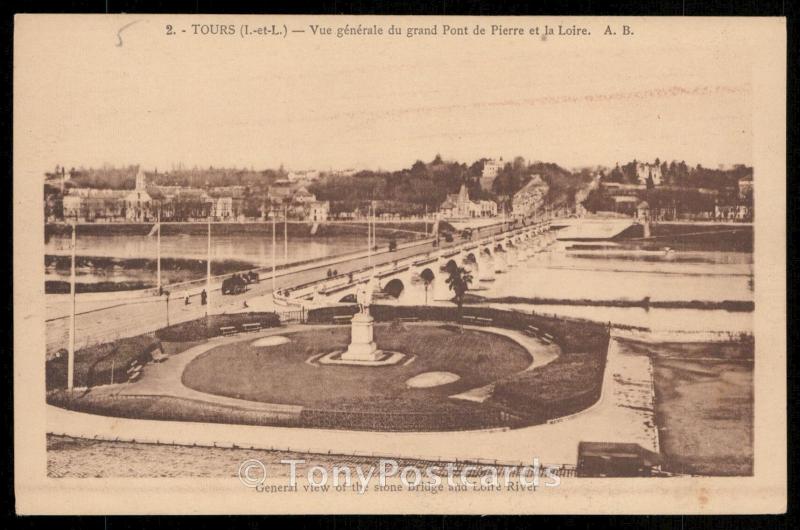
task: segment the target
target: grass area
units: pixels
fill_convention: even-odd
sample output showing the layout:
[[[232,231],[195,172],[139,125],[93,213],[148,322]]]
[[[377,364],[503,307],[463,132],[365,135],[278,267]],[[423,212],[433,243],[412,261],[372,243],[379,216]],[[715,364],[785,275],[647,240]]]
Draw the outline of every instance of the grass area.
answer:
[[[514,341],[497,335],[466,330],[462,332],[437,326],[376,325],[375,338],[379,348],[417,356],[413,363],[375,368],[352,366],[312,366],[304,361],[315,354],[345,349],[349,343],[350,330],[347,326],[289,334],[290,343],[272,347],[254,347],[247,341],[214,348],[188,365],[183,375],[183,384],[200,391],[257,401],[298,405],[329,410],[379,411],[403,413],[424,413],[462,410],[462,403],[449,401],[447,396],[489,383],[502,377],[525,369],[532,362],[527,352]],[[432,371],[447,371],[461,376],[457,382],[431,388],[410,388],[405,385],[406,380],[416,375]]]
[[[219,346],[194,359],[183,372],[183,384],[202,392],[255,401],[304,406],[300,414],[293,417],[252,409],[157,395],[124,397],[99,393],[72,396],[63,391],[48,393],[49,404],[92,413],[135,418],[351,429],[411,431],[452,430],[536,424],[589,407],[599,395],[608,340],[608,329],[595,323],[484,308],[469,308],[469,313],[491,319],[491,325],[521,331],[531,324],[554,337],[563,353],[552,363],[527,372],[531,359],[527,350],[511,339],[492,333],[462,329],[451,324],[402,324],[396,319],[407,315],[430,321],[455,321],[457,314],[454,308],[373,306],[373,315],[376,319],[375,338],[379,348],[409,354],[408,364],[372,368],[353,366],[321,366],[305,363],[312,356],[346,348],[350,339],[350,326],[336,326],[287,334],[291,343],[269,347],[253,347],[250,339]],[[219,333],[219,327],[275,317],[273,313],[216,315],[208,326],[204,318],[157,331],[165,353],[176,353]],[[445,385],[427,388],[409,388],[404,382],[424,372],[454,372],[460,379]],[[453,399],[448,396],[494,383],[494,395],[482,403]],[[338,307],[311,311],[308,319],[322,324],[341,312],[352,313],[349,307]]]
[[[662,453],[665,457],[664,469],[671,472],[709,475],[751,475],[753,471],[753,410],[754,398],[753,375],[753,344],[749,341],[726,343],[663,344],[645,345],[625,341],[620,343],[634,351],[647,351],[654,356],[656,401],[656,417]]]

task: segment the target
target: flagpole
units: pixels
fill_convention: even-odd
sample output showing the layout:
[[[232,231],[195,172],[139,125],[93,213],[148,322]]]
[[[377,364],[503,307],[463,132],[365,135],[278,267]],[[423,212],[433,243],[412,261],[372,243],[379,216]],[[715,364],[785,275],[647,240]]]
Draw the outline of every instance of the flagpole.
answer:
[[[208,317],[211,300],[211,262],[212,258],[211,251],[211,219],[209,216],[208,220],[207,231],[207,265],[206,288],[206,315]]]
[[[288,225],[287,210],[286,206],[284,206],[284,266],[288,265]]]
[[[275,292],[276,282],[276,265],[275,261],[276,257],[276,252],[275,248],[276,244],[276,224],[275,213],[273,210],[272,221],[272,245],[271,249],[272,265],[272,289],[273,293]]]
[[[161,250],[160,245],[161,245],[160,222],[160,218],[161,208],[158,209],[157,228],[157,287],[159,296],[162,292],[161,273]]]
[[[69,344],[67,368],[67,382],[68,390],[73,390],[74,376],[75,342],[76,336],[76,242],[76,224],[72,223],[71,251],[71,266],[70,281],[71,311],[69,337]]]

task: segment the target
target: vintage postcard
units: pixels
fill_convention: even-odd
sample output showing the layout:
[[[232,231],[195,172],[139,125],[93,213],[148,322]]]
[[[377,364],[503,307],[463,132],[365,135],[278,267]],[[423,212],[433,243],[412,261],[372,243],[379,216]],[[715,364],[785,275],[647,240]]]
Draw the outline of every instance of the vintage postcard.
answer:
[[[17,511],[24,514],[415,513],[777,513],[786,510],[785,151],[786,23],[780,18],[361,17],[324,16],[19,15],[14,26],[14,423]]]

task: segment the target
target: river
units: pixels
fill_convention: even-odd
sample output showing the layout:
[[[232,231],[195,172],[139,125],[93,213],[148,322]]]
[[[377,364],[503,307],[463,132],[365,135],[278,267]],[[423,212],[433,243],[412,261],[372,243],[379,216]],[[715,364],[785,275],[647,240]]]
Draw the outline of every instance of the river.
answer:
[[[706,251],[644,251],[634,246],[622,246],[607,250],[575,251],[570,243],[554,242],[546,249],[523,261],[513,261],[505,273],[496,273],[492,282],[474,281],[470,292],[490,299],[508,297],[566,300],[619,301],[641,301],[647,297],[652,302],[691,302],[754,301],[753,254],[748,252]],[[683,332],[718,331],[733,333],[753,333],[753,312],[718,309],[659,308],[519,303],[491,303],[496,307],[581,318],[658,330]],[[424,291],[416,288],[402,294],[399,302],[407,304],[424,303]]]

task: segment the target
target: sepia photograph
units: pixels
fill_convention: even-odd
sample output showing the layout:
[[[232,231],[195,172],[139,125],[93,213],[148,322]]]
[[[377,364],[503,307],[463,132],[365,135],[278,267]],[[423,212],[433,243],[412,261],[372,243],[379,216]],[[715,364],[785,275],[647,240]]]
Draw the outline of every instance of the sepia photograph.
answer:
[[[781,512],[786,503],[785,342],[785,19],[742,19],[242,16],[224,15],[19,15],[15,23],[14,174],[15,419],[18,510],[34,513],[642,513]]]

